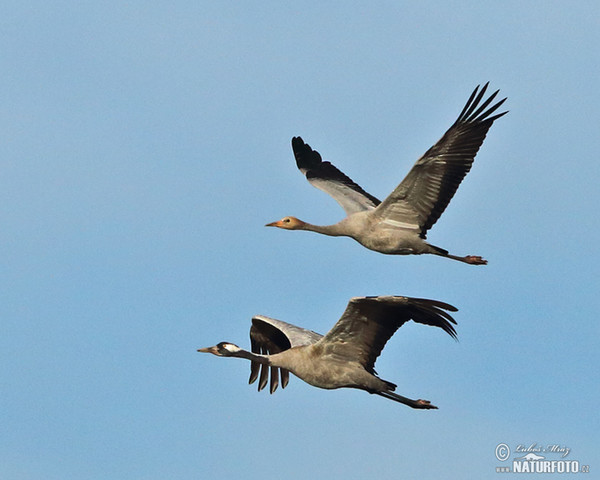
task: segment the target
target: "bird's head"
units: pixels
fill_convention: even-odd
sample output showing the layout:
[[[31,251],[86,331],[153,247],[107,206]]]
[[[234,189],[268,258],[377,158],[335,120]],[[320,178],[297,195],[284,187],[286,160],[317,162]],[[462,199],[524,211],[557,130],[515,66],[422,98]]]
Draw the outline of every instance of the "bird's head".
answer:
[[[302,229],[305,224],[306,223],[293,216],[286,216],[280,220],[266,224],[265,226],[283,228],[281,229],[295,230]]]
[[[211,347],[203,348],[196,350],[199,352],[206,353],[210,353],[217,356],[221,356],[225,357],[230,356],[234,356],[242,350],[241,348],[234,344],[227,342],[221,342],[216,345]]]

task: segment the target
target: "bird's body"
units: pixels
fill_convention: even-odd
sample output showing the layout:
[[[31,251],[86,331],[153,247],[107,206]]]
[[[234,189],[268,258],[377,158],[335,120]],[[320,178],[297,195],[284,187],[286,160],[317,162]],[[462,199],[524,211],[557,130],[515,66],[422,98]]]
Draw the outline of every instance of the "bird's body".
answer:
[[[323,345],[318,343],[316,344],[296,347],[269,356],[267,365],[273,365],[290,372],[310,385],[324,389],[357,388],[373,392],[389,388],[389,383],[368,372],[357,362],[352,361],[340,363],[336,358],[336,354],[332,345]]]
[[[368,249],[385,254],[403,255],[432,253],[437,255],[442,250],[429,244],[418,235],[418,229],[412,224],[379,217],[368,211],[362,211],[349,215],[336,224],[324,226],[313,225],[294,218],[295,226],[291,229],[312,231],[330,236],[346,236],[352,238]],[[364,232],[370,232],[366,236]]]
[[[311,184],[332,196],[346,211],[347,217],[335,224],[323,226],[314,225],[290,216],[266,225],[291,230],[306,230],[330,236],[346,236],[354,239],[367,248],[385,254],[434,254],[476,265],[488,263],[479,256],[461,256],[450,255],[447,250],[431,245],[425,241],[428,230],[436,223],[455,193],[459,185],[471,168],[474,158],[493,122],[507,112],[492,115],[506,99],[500,101],[488,108],[498,91],[481,103],[487,87],[487,83],[482,89],[476,88],[456,121],[438,142],[421,157],[394,191],[382,202],[364,190],[329,162],[323,161],[319,153],[315,151],[299,137],[292,138],[292,146],[298,167]]]
[[[435,408],[426,400],[412,400],[394,393],[395,385],[378,377],[374,369],[375,361],[388,340],[403,324],[411,319],[419,323],[440,327],[452,336],[457,336],[453,327],[454,319],[444,310],[457,311],[453,306],[438,301],[392,296],[376,297],[358,297],[351,299],[342,317],[325,336],[264,316],[255,316],[252,320],[251,333],[252,353],[224,341],[216,346],[198,350],[220,356],[231,356],[249,359],[251,363],[250,383],[256,381],[260,374],[259,391],[264,388],[271,376],[270,392],[274,392],[279,384],[280,374],[282,387],[287,385],[290,372],[311,385],[324,389],[357,388],[406,404],[414,408],[428,409]]]

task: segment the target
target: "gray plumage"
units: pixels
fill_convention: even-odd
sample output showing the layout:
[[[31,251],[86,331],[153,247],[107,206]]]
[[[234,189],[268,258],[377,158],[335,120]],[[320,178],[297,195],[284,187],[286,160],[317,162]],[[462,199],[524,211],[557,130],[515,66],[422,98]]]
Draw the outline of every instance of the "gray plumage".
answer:
[[[413,407],[423,409],[437,408],[425,400],[413,400],[394,393],[396,385],[378,377],[374,368],[375,362],[390,337],[405,323],[410,320],[423,324],[441,328],[451,336],[456,339],[455,322],[448,312],[458,311],[455,307],[439,301],[397,296],[381,296],[377,297],[355,297],[350,300],[344,313],[330,331],[324,336],[310,330],[264,316],[253,316],[250,332],[252,353],[230,343],[222,342],[213,347],[204,348],[199,351],[220,356],[232,356],[251,360],[250,384],[259,379],[258,390],[262,390],[268,382],[270,373],[270,393],[278,388],[280,377],[282,389],[288,384],[290,372],[313,386],[326,389],[347,388],[358,388]]]
[[[332,236],[349,236],[367,248],[385,254],[436,254],[471,264],[480,265],[488,263],[479,256],[470,255],[462,257],[450,255],[448,251],[425,242],[428,230],[435,224],[448,205],[460,184],[470,169],[477,153],[494,121],[508,112],[491,115],[505,102],[506,98],[490,106],[499,91],[494,92],[486,100],[482,101],[488,86],[487,82],[480,91],[479,86],[475,89],[455,122],[435,145],[430,148],[414,165],[405,178],[383,202],[368,193],[328,161],[323,161],[320,154],[298,137],[291,139],[297,166],[311,184],[332,196],[345,210],[347,217],[335,224],[323,226],[313,225],[290,216],[266,225],[291,230],[306,230]]]

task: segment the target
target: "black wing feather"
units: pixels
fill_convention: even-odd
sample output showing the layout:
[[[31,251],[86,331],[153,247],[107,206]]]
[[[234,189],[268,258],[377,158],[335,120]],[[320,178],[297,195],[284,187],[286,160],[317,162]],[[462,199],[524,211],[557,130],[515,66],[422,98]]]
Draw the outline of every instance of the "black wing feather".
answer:
[[[482,103],[489,82],[482,87],[476,87],[457,119],[437,143],[430,148],[415,164],[401,183],[382,203],[377,209],[380,215],[409,223],[418,222],[420,229],[420,237],[426,238],[427,231],[435,224],[450,202],[462,181],[471,168],[475,157],[494,121],[508,112],[504,112],[491,116],[504,102],[506,98],[489,107],[497,96],[498,90]]]
[[[307,180],[331,195],[338,201],[341,200],[334,195],[334,191],[322,184],[318,184],[312,180],[330,182],[352,190],[369,201],[371,207],[375,207],[381,203],[379,199],[370,194],[363,189],[351,179],[328,161],[323,161],[319,152],[314,150],[299,137],[293,137],[292,142],[292,147],[298,169],[305,174]]]
[[[322,342],[330,344],[335,352],[349,360],[356,360],[369,372],[375,374],[374,364],[387,342],[402,325],[410,320],[423,324],[441,328],[456,340],[456,332],[452,324],[456,324],[455,320],[444,310],[457,311],[455,307],[439,301],[405,297],[358,297],[351,299],[343,315],[333,328],[323,337]]]
[[[266,354],[274,354],[291,348],[291,343],[285,334],[275,327],[254,317],[250,331],[251,347],[253,353]],[[289,381],[289,371],[275,367],[271,367],[252,361],[251,364],[251,372],[249,380],[250,384],[254,383],[260,375],[258,390],[261,391],[267,384],[269,377],[269,369],[271,374],[270,391],[272,394],[278,387],[280,374],[282,388],[286,387]]]

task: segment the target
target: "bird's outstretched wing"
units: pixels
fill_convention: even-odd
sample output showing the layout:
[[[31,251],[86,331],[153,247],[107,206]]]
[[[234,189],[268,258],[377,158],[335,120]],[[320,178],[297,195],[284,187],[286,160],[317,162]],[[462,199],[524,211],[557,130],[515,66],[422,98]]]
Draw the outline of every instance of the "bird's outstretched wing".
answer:
[[[491,115],[503,104],[506,98],[489,107],[499,91],[495,92],[482,102],[489,82],[481,88],[477,86],[457,119],[437,143],[428,150],[415,164],[401,183],[376,209],[377,215],[392,225],[404,225],[420,230],[420,237],[425,238],[427,232],[437,221],[449,203],[463,179],[469,171],[476,155],[494,121],[508,112]]]
[[[375,374],[374,365],[386,343],[403,324],[410,320],[423,324],[439,327],[456,339],[456,332],[452,324],[457,324],[447,311],[454,312],[458,310],[454,307],[439,301],[398,296],[379,296],[377,297],[355,297],[350,300],[344,313],[338,322],[334,326],[320,341],[326,351],[333,355],[339,355],[347,361],[352,360],[357,361],[369,372]]]
[[[328,194],[338,202],[348,215],[358,212],[373,209],[382,202],[368,193],[332,164],[328,161],[323,161],[320,154],[303,141],[301,137],[293,137],[292,146],[298,168],[312,185]]]
[[[251,349],[253,353],[262,354],[274,354],[296,346],[306,345],[314,343],[323,336],[317,333],[285,322],[260,315],[252,317],[252,325],[250,331]],[[258,390],[262,390],[266,385],[269,379],[269,369],[271,374],[270,383],[270,394],[278,388],[280,375],[282,388],[286,387],[289,381],[289,371],[275,367],[271,367],[252,361],[249,383],[254,383],[260,375]]]

